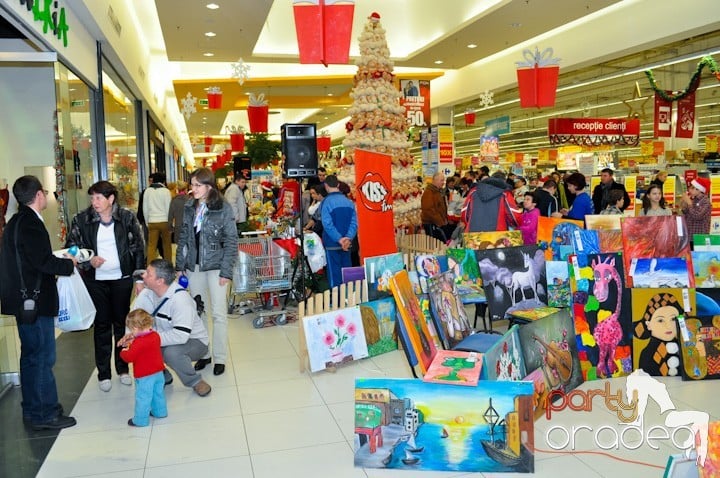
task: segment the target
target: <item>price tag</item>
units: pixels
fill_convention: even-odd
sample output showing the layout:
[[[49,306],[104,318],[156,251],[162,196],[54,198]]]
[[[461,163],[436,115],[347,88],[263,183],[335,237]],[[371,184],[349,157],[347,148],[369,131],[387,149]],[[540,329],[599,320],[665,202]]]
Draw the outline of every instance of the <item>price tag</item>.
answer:
[[[571,256],[571,261],[573,268],[573,273],[576,279],[576,280],[580,280],[580,270],[578,260],[576,255],[572,255],[574,256]]]
[[[635,270],[637,265],[638,259],[636,258],[632,258],[631,261],[629,275],[631,277],[635,275]]]
[[[687,327],[685,319],[683,315],[679,315],[677,318],[681,330],[681,334],[684,342],[689,342],[691,339],[689,331]]]
[[[682,237],[684,236],[683,229],[683,220],[682,216],[676,216],[676,220],[678,237]]]
[[[580,231],[576,229],[574,232],[575,238],[575,239],[577,246],[578,252],[583,252],[584,248],[583,248],[581,236]]]
[[[687,289],[682,289],[683,308],[686,313],[690,313],[691,311],[691,307],[689,295],[689,290]]]

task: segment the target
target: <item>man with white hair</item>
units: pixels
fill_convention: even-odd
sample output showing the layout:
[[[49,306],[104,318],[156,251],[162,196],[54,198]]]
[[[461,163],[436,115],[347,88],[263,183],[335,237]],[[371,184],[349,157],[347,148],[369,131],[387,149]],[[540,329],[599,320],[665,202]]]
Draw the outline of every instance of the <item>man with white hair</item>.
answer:
[[[428,184],[421,198],[421,220],[424,228],[427,235],[434,237],[444,242],[450,237],[455,227],[448,219],[447,204],[443,189],[445,182],[445,175],[441,172],[436,172],[432,178],[432,182]]]

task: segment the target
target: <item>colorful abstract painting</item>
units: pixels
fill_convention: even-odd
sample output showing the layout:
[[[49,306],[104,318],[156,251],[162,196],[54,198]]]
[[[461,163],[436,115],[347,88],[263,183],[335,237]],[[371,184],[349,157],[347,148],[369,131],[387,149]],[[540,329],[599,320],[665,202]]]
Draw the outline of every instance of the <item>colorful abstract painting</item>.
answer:
[[[720,289],[702,289],[698,288],[695,293],[696,303],[696,316],[690,316],[678,321],[680,331],[679,335],[682,355],[682,376],[684,380],[692,380],[715,379],[720,378]]]
[[[457,351],[449,350],[438,350],[436,355],[428,370],[421,380],[434,383],[443,383],[451,385],[477,386],[479,381],[482,364],[482,354],[474,352]]]
[[[698,466],[699,478],[715,478],[720,476],[720,421],[714,421],[709,423],[708,430],[708,443],[706,459],[703,466]]]
[[[545,250],[545,256],[547,260],[565,260],[564,254],[573,251],[572,236],[576,231],[585,229],[582,221],[559,218],[547,217],[542,216],[538,218],[538,232],[537,239],[543,246],[547,246]],[[568,246],[564,248],[560,246]]]
[[[547,305],[547,297],[545,269],[545,257],[542,251],[536,246],[523,246],[499,249],[488,249],[476,252],[488,306],[490,318],[494,320],[505,318],[508,312],[533,308],[538,306]]]
[[[466,249],[480,250],[506,247],[523,246],[522,232],[518,231],[489,231],[487,232],[475,232],[463,234],[463,243]]]
[[[681,359],[677,320],[679,316],[688,317],[696,317],[695,289],[640,289],[631,289],[632,303],[633,335],[633,369],[642,369],[651,376],[679,376],[681,372]]]
[[[701,288],[720,288],[720,251],[692,251],[691,254],[696,287]]]
[[[408,276],[407,271],[403,270],[390,277],[390,287],[398,307],[400,318],[399,326],[405,329],[405,333],[409,340],[408,346],[412,348],[415,356],[418,360],[418,364],[421,374],[425,374],[433,359],[437,349],[417,297],[413,292]]]
[[[429,254],[420,254],[415,257],[415,267],[420,287],[422,293],[427,293],[427,279],[441,272],[448,271],[447,260],[446,256],[437,256]]]
[[[359,305],[369,356],[375,356],[395,350],[397,350],[397,340],[395,336],[395,330],[397,309],[394,298],[390,297],[363,303]]]
[[[631,259],[629,275],[632,279],[633,287],[638,288],[681,288],[694,287],[695,282],[694,277],[690,277],[688,260],[682,256],[678,258],[637,258]]]
[[[461,249],[450,248],[446,252],[449,270],[453,272],[458,291],[462,298],[462,302],[466,304],[475,303],[485,303],[486,299],[482,286],[482,280],[476,257],[474,250],[469,248]]]
[[[431,312],[444,348],[451,349],[473,332],[467,317],[464,306],[458,294],[452,270],[428,278],[428,286]]]
[[[388,476],[420,476],[427,471],[446,471],[456,473],[484,472],[489,473],[532,473],[534,469],[534,426],[532,406],[533,384],[529,382],[485,382],[482,387],[460,387],[409,379],[375,378],[358,378],[355,382],[355,409],[354,463],[356,467],[401,470],[409,473],[396,473]]]
[[[527,371],[541,370],[550,390],[561,390],[567,393],[581,384],[584,380],[578,355],[578,350],[574,335],[573,321],[569,309],[563,309],[553,314],[519,327],[518,333],[525,367]]]
[[[632,373],[632,320],[629,291],[624,285],[623,261],[620,254],[600,254],[598,255],[577,255],[570,258],[572,274],[571,286],[573,294],[573,303],[574,329],[582,373],[584,380],[622,376]]]
[[[599,240],[600,252],[603,253],[609,253],[620,252],[623,250],[622,231],[618,230],[608,231],[601,230],[597,231]]]
[[[585,228],[589,230],[604,230],[608,231],[613,230],[621,230],[621,219],[623,216],[615,214],[609,214],[603,215],[599,214],[597,215],[585,215]]]
[[[368,286],[368,299],[373,300],[391,296],[389,285],[389,281],[393,274],[405,268],[402,253],[393,253],[385,255],[365,258],[364,266],[365,270],[365,276]]]
[[[316,372],[343,363],[368,357],[368,349],[364,333],[362,320],[359,307],[355,306],[334,311],[305,317],[302,319],[306,340],[311,372]]]
[[[578,254],[596,254],[601,252],[599,236],[598,231],[594,230],[577,229],[571,236],[573,248],[573,253]],[[563,257],[564,260],[567,257]]]
[[[502,380],[513,381],[520,380],[527,375],[518,334],[518,325],[513,325],[491,348],[487,350],[483,356],[483,369],[481,373],[483,380]]]
[[[546,261],[546,278],[548,294],[547,295],[547,302],[549,306],[556,307],[572,307],[572,297],[570,287],[568,261]]]

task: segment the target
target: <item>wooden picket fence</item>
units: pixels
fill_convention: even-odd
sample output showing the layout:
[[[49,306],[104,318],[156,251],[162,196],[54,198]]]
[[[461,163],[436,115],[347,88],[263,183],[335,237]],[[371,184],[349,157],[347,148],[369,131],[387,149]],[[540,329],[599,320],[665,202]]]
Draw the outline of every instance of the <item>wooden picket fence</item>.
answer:
[[[399,252],[406,254],[427,254],[444,255],[447,249],[447,245],[441,241],[425,234],[406,234],[401,232],[396,235],[396,244]]]

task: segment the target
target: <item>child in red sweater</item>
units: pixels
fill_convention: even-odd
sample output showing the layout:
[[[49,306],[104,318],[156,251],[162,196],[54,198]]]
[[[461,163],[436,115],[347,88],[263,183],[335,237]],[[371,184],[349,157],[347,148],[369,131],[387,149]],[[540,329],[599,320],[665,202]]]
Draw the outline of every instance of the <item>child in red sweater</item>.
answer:
[[[159,334],[152,330],[153,320],[152,316],[142,309],[137,309],[130,312],[126,319],[126,325],[131,332],[132,338],[118,342],[118,346],[123,347],[120,353],[121,358],[128,363],[133,363],[133,373],[136,381],[135,408],[134,417],[128,420],[128,425],[140,427],[149,426],[149,415],[158,418],[163,418],[167,416],[167,407],[164,392],[164,364],[161,351]]]

